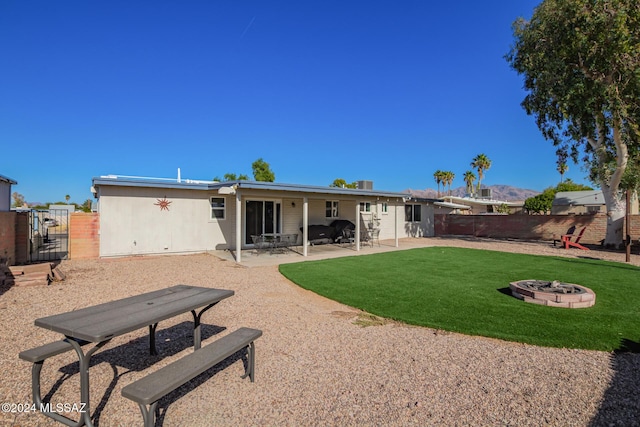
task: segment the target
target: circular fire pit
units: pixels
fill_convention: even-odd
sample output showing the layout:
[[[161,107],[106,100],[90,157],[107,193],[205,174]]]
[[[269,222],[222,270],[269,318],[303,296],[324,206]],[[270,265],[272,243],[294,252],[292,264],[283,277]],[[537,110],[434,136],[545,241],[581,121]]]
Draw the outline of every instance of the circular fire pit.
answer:
[[[595,293],[590,289],[586,287],[574,284],[563,283],[558,281],[551,282],[538,280],[522,280],[510,283],[510,288],[513,296],[527,302],[555,307],[574,308],[584,308],[593,306],[595,303]]]

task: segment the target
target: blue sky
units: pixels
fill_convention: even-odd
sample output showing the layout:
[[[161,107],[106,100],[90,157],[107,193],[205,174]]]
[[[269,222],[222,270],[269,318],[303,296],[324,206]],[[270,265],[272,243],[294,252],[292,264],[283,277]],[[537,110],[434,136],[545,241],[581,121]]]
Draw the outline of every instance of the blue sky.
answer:
[[[438,2],[416,1],[51,1],[3,0],[0,4],[0,45],[3,65],[0,69],[0,174],[19,181],[14,188],[30,202],[61,201],[67,193],[78,204],[90,197],[91,178],[107,174],[176,178],[179,167],[183,178],[208,180],[229,172],[252,176],[251,163],[260,157],[270,164],[278,182],[328,186],[335,178],[372,180],[376,189],[396,191],[437,187],[432,175],[438,168],[455,172],[454,188],[465,184],[462,177],[474,156],[484,152],[493,162],[483,181],[486,185],[503,184],[540,191],[559,182],[553,145],[542,138],[533,121],[519,105],[523,98],[522,80],[503,59],[512,42],[511,23],[519,16],[530,17],[538,0],[514,0]],[[585,174],[578,165],[570,164],[566,177],[584,183]]]

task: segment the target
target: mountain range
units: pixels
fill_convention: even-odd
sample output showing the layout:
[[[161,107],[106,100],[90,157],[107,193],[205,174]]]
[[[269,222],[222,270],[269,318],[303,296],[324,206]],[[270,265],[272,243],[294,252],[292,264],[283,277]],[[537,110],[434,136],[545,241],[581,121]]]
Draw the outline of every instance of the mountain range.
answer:
[[[508,201],[522,201],[541,193],[540,191],[519,188],[507,185],[492,185],[482,187],[491,189],[491,197],[493,200]],[[438,198],[437,189],[428,188],[423,190],[413,189],[404,190],[415,197],[422,198]],[[451,189],[451,196],[463,197],[467,194],[466,187],[463,186]],[[442,189],[441,187],[440,197],[442,197],[449,194],[447,189]]]

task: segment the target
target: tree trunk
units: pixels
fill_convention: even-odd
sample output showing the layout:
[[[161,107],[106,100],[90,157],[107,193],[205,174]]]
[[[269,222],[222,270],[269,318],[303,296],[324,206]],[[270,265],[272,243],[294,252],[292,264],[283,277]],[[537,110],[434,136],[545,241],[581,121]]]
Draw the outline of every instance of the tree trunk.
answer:
[[[623,242],[623,231],[626,208],[625,201],[615,192],[608,186],[604,184],[601,186],[605,200],[607,212],[607,226],[604,244],[605,247],[611,247],[618,248]]]
[[[622,139],[621,122],[620,118],[614,118],[613,133],[613,138],[615,145],[615,150],[616,168],[612,175],[606,180],[601,177],[600,182],[607,209],[607,228],[604,242],[604,246],[618,248],[623,244],[623,233],[624,221],[626,210],[626,202],[618,192],[622,177],[628,162],[628,148]],[[598,140],[590,139],[588,141],[596,154],[599,167],[606,165],[607,161],[605,141],[606,127],[602,126],[597,134],[599,138]]]

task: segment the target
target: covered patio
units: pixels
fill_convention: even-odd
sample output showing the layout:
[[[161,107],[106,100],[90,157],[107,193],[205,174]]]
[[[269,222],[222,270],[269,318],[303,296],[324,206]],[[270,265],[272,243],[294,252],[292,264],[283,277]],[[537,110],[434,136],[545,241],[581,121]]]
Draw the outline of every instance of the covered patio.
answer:
[[[302,253],[302,246],[293,247],[288,251],[284,252],[264,253],[260,253],[254,249],[246,248],[242,250],[242,265],[250,268],[299,262],[319,260],[342,257],[365,255],[418,248],[432,245],[430,239],[424,238],[400,238],[396,247],[396,239],[381,240],[380,245],[368,246],[361,246],[359,251],[352,246],[348,246],[340,244],[328,244],[308,246],[307,257],[301,257]],[[234,250],[218,250],[209,252],[223,260],[234,262],[236,261],[236,255]]]
[[[411,199],[408,194],[367,189],[353,189],[306,186],[264,182],[236,181],[212,185],[210,189],[216,189],[219,195],[229,196],[229,211],[236,220],[234,234],[229,236],[229,252],[233,254],[235,262],[245,264],[245,254],[251,254],[256,245],[255,237],[264,237],[268,239],[276,239],[283,235],[296,236],[296,242],[286,254],[308,257],[321,245],[313,245],[310,228],[320,226],[330,227],[336,220],[350,222],[353,227],[353,236],[362,236],[377,228],[376,238],[369,234],[369,239],[386,239],[386,246],[399,247],[399,238],[406,237],[407,232],[405,228],[406,212],[405,202]],[[367,249],[362,239],[354,238],[350,250],[356,252]],[[325,254],[333,249],[319,249]],[[334,239],[328,239],[330,244]],[[339,249],[345,249],[343,244]]]

